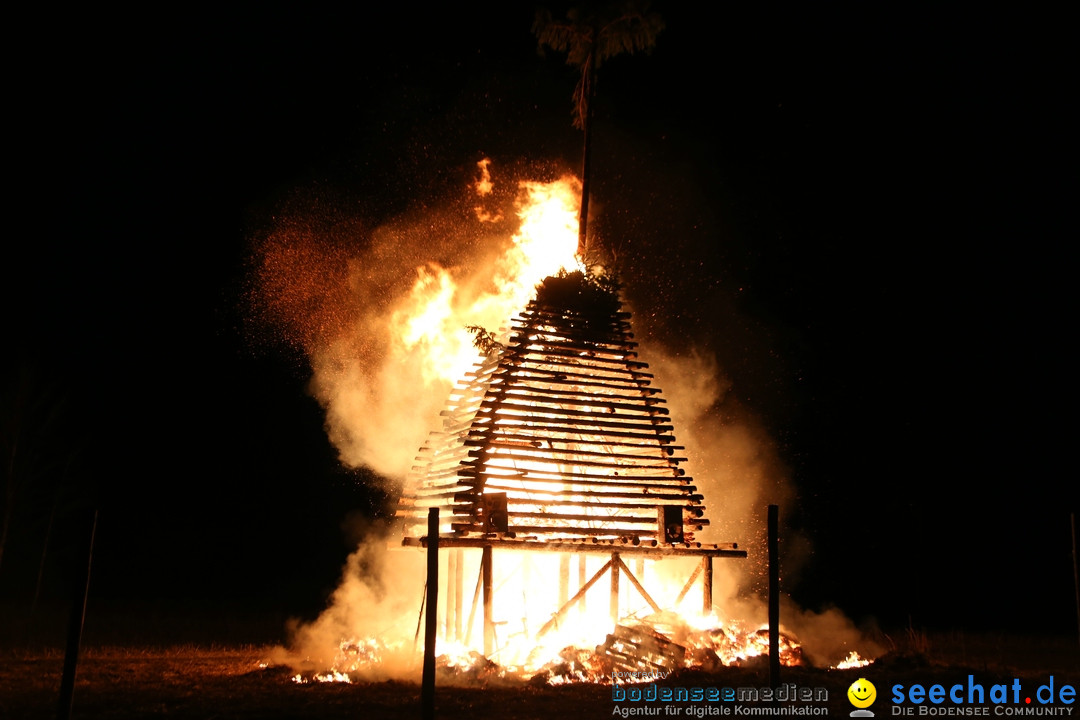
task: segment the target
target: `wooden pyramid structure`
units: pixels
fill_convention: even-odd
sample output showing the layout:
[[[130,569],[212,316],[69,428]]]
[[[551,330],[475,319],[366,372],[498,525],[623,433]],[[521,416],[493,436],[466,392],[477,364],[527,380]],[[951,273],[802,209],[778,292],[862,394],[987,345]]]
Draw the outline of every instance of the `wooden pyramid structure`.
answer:
[[[429,585],[439,585],[431,576],[432,552],[448,549],[444,636],[469,644],[475,612],[482,592],[484,657],[490,657],[497,647],[493,577],[494,549],[559,552],[558,609],[534,636],[538,639],[557,626],[573,607],[584,607],[586,593],[606,574],[610,578],[609,613],[617,628],[607,644],[618,642],[620,627],[620,577],[626,578],[656,613],[662,610],[639,579],[645,558],[692,556],[699,560],[676,601],[678,605],[700,576],[703,613],[712,612],[713,558],[747,556],[736,544],[709,545],[696,541],[693,534],[708,524],[703,497],[685,473],[665,403],[645,363],[638,360],[628,313],[622,311],[616,287],[578,272],[546,278],[525,310],[513,319],[506,345],[480,331],[477,342],[487,355],[454,389],[442,414],[442,428],[429,436],[410,473],[397,513],[404,525],[402,545],[429,548]],[[481,549],[479,578],[465,630],[462,570],[466,548]],[[606,554],[610,558],[587,580],[586,555]],[[570,555],[578,555],[577,592],[571,596]],[[621,557],[637,556],[636,573]]]
[[[567,549],[570,545],[625,546],[667,554],[746,555],[734,545],[702,545],[693,535],[708,524],[704,499],[683,469],[670,416],[646,363],[638,360],[628,312],[622,311],[617,289],[580,272],[546,278],[525,310],[514,318],[506,345],[480,334],[486,357],[453,391],[442,414],[443,425],[420,450],[398,509],[407,544],[417,544],[430,507],[440,508],[440,536],[460,547],[508,544],[521,548]]]

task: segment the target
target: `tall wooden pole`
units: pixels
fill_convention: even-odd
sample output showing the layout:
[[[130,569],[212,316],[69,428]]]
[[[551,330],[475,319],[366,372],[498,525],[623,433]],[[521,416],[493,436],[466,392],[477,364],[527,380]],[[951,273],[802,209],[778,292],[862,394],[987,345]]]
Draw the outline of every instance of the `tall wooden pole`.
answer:
[[[492,546],[488,545],[482,551],[483,608],[484,616],[484,656],[490,658],[494,650],[493,590],[492,553]]]
[[[770,685],[774,689],[780,687],[779,628],[779,572],[778,549],[778,505],[768,505],[768,565],[769,569],[768,612],[769,631]]]
[[[422,680],[421,707],[423,720],[434,720],[435,674],[435,651],[438,620],[437,604],[439,581],[439,553],[438,549],[439,531],[439,508],[429,508],[427,544],[427,581],[425,643]]]
[[[98,512],[95,508],[91,515],[85,565],[80,570],[86,571],[80,573],[77,579],[69,623],[66,649],[62,674],[57,714],[58,720],[66,720],[71,717],[73,705],[74,685],[84,625]]]
[[[592,117],[594,66],[596,56],[595,51],[596,44],[594,39],[583,70],[583,79],[584,111],[581,116],[583,132],[582,193],[579,217],[579,230],[578,253],[583,259],[587,252],[587,229],[590,183],[591,131]]]

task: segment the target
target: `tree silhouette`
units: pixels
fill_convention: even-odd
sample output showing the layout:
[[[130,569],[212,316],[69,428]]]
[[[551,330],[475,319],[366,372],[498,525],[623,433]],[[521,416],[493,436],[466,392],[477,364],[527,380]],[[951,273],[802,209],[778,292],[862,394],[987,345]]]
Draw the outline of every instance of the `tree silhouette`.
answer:
[[[579,226],[578,253],[584,258],[587,250],[587,225],[590,171],[592,108],[596,72],[604,61],[619,54],[650,50],[655,44],[656,35],[665,27],[659,13],[650,11],[648,0],[625,0],[595,8],[575,8],[568,11],[566,21],[556,21],[547,9],[538,9],[533,28],[541,50],[546,46],[556,51],[567,53],[567,64],[579,69],[581,76],[574,92],[574,126],[583,130],[582,193]]]

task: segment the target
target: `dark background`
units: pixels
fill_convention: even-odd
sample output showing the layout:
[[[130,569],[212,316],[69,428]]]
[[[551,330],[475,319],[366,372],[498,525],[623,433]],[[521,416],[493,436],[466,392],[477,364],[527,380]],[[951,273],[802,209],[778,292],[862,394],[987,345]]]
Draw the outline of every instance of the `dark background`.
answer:
[[[1075,65],[1062,16],[961,6],[800,4],[702,11],[671,3],[655,5],[668,23],[650,57],[617,57],[600,71],[594,163],[604,232],[626,242],[626,290],[651,340],[706,347],[716,354],[741,405],[757,414],[790,470],[799,496],[783,517],[813,543],[809,564],[788,589],[808,608],[836,604],[860,622],[874,617],[883,625],[1076,633],[1069,513],[1075,511],[1072,274],[1067,247],[1075,241]],[[288,348],[251,340],[243,302],[252,235],[290,192],[355,198],[373,224],[458,189],[477,159],[578,164],[580,134],[570,126],[569,96],[576,78],[559,54],[537,55],[530,7],[423,9],[402,4],[371,11],[258,7],[154,16],[86,9],[16,21],[21,45],[9,67],[8,226],[3,265],[5,431],[42,458],[21,473],[0,576],[0,600],[17,609],[31,604],[51,508],[56,507],[40,602],[63,606],[80,545],[76,510],[89,500],[100,507],[91,611],[307,614],[319,611],[354,540],[342,527],[347,517],[373,517],[386,499],[366,472],[341,469],[322,429],[322,412],[305,391],[306,367]]]

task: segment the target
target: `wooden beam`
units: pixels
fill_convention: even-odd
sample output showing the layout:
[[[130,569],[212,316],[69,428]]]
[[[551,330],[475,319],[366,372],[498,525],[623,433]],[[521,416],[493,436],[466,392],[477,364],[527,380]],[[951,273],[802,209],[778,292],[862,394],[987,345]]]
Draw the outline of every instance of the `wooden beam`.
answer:
[[[507,530],[514,535],[526,535],[530,533],[543,534],[552,534],[557,533],[578,535],[583,539],[591,540],[595,538],[599,541],[603,539],[609,540],[609,544],[621,547],[633,547],[640,544],[642,538],[653,538],[655,534],[655,527],[642,528],[625,526],[615,526],[609,529],[601,528],[581,528],[565,525],[548,525],[544,526],[522,525],[510,525]],[[462,523],[458,526],[465,529],[475,527]]]
[[[537,388],[520,388],[514,387],[503,396],[508,400],[524,400],[530,404],[537,403],[544,403],[555,406],[560,411],[570,412],[569,406],[585,408],[598,408],[616,417],[620,417],[615,410],[625,410],[634,413],[643,413],[648,417],[659,415],[667,416],[669,412],[665,407],[647,402],[646,398],[630,396],[595,394],[583,397],[572,397],[565,393],[549,394],[546,390]],[[481,403],[481,407],[490,407],[496,403],[486,400]],[[595,412],[577,410],[573,412],[595,416]]]
[[[559,418],[543,417],[544,421],[551,423],[569,423],[581,428],[578,432],[588,433],[591,427],[623,429],[650,429],[672,431],[674,426],[657,424],[657,419],[650,415],[631,415],[620,413],[609,413],[601,414],[584,410],[572,410],[561,407],[555,408],[548,408],[527,402],[521,403],[499,399],[484,402],[476,417],[499,414],[499,419],[503,422],[516,419],[528,420],[539,414],[558,414]],[[663,422],[671,423],[670,418],[665,417]],[[518,414],[508,414],[511,410]]]
[[[555,379],[566,379],[575,380],[579,379],[606,382],[619,382],[634,383],[653,378],[652,373],[629,370],[619,371],[615,369],[584,373],[584,370],[592,371],[600,369],[579,364],[555,361],[545,362],[523,358],[521,362],[513,366],[512,373],[509,369],[496,375],[508,376],[512,378],[547,373]]]
[[[701,572],[703,566],[699,563],[694,570],[676,598],[675,605],[678,606],[683,600]]]
[[[514,318],[516,320],[525,321],[526,318],[537,319],[549,318],[556,319],[565,319],[566,311],[560,308],[552,310],[550,305],[538,303],[531,304],[525,309],[521,311],[520,315]],[[609,314],[608,316],[617,320],[622,319],[628,320],[631,316],[630,312],[618,311]],[[629,327],[628,323],[618,322],[619,327],[625,325]]]
[[[509,342],[514,345],[523,345],[539,344],[563,348],[570,350],[580,351],[581,343],[566,342],[562,340],[564,336],[560,333],[547,332],[531,329],[523,333],[514,334],[509,338]],[[636,357],[638,353],[634,350],[639,344],[633,341],[616,340],[612,339],[596,343],[590,343],[590,349],[599,352],[620,355],[631,355]],[[539,339],[545,337],[549,339]]]
[[[601,388],[599,393],[595,388],[583,387],[577,383],[568,383],[564,381],[552,382],[548,379],[531,376],[516,375],[508,386],[507,394],[511,396],[523,395],[530,396],[534,393],[540,393],[553,401],[570,400],[588,400],[593,402],[602,403],[606,400],[624,402],[634,409],[647,408],[657,408],[667,405],[667,400],[653,393],[643,391],[639,385],[618,386],[609,388]]]
[[[684,495],[670,495],[651,493],[645,495],[640,492],[574,491],[571,495],[586,498],[586,500],[563,499],[567,495],[557,490],[527,490],[507,484],[490,483],[485,486],[489,489],[505,490],[508,495],[508,502],[519,505],[525,503],[543,505],[572,504],[587,504],[599,507],[618,507],[635,508],[634,504],[617,502],[616,499],[623,498],[630,500],[637,500],[647,496],[652,502],[638,509],[653,508],[660,504],[683,505],[686,510],[706,507],[698,504],[704,499],[703,495],[695,493]],[[462,506],[466,504],[475,505],[478,493],[461,491],[455,495],[455,502]],[[511,496],[515,493],[529,493],[525,498]],[[613,501],[609,503],[603,502],[604,498]],[[689,521],[692,525],[697,519]]]
[[[648,455],[639,453],[617,453],[609,451],[594,451],[569,448],[543,447],[544,441],[534,440],[535,444],[515,443],[493,439],[482,449],[469,450],[468,457],[479,457],[486,452],[489,455],[516,457],[538,457],[542,459],[565,456],[575,459],[582,457],[593,457],[616,458],[644,462],[676,463],[683,462],[688,458],[665,455]],[[633,445],[634,448],[651,452],[664,451],[665,447],[659,445],[645,446]]]
[[[560,467],[568,465],[592,468],[606,468],[618,473],[622,471],[666,471],[665,475],[682,478],[686,472],[676,467],[677,463],[668,458],[661,457],[625,456],[609,453],[610,461],[590,460],[572,457],[572,453],[567,453],[567,457],[554,457],[543,452],[532,453],[526,452],[511,452],[503,450],[495,451],[475,451],[470,455],[477,460],[460,460],[459,465],[475,466],[488,463],[491,457],[512,461],[522,461],[548,466]],[[633,464],[616,461],[620,459],[634,461]]]
[[[591,579],[579,588],[578,592],[560,608],[544,626],[537,633],[536,637],[537,641],[554,627],[555,627],[570,607],[580,600],[583,601],[587,592],[610,568],[612,564],[609,559]]]
[[[618,524],[649,524],[655,527],[656,521],[654,505],[652,517],[625,515],[608,515],[568,514],[541,512],[533,512],[513,511],[508,513],[512,519],[531,518],[557,522],[564,521],[571,522],[575,521],[586,522],[608,522]]]
[[[521,423],[513,425],[500,424],[498,437],[525,441],[532,440],[541,440],[548,443],[566,443],[584,447],[593,446],[602,448],[607,446],[656,447],[653,443],[661,443],[664,450],[683,450],[686,446],[678,445],[671,445],[676,439],[674,435],[665,435],[633,433],[617,431],[605,431],[600,439],[592,440],[582,436],[573,425],[557,427],[544,425],[539,418],[534,418],[532,423],[528,425]],[[470,435],[461,441],[465,445],[483,447],[492,439],[479,433],[476,428],[470,428]],[[523,435],[515,432],[523,430]],[[628,439],[622,441],[616,438]]]
[[[617,478],[603,475],[569,472],[519,471],[519,475],[507,475],[488,472],[475,468],[463,468],[461,485],[468,486],[480,481],[488,488],[487,481],[492,480],[506,482],[525,481],[539,483],[586,485],[597,487],[623,487],[628,486],[653,490],[685,490],[690,493],[696,490],[696,486],[688,484],[693,479],[687,477],[639,476],[621,476]]]
[[[693,524],[703,514],[705,507],[692,500],[693,496],[673,496],[670,502],[661,502],[639,503],[631,501],[640,498],[629,493],[622,494],[632,496],[625,501],[621,500],[609,502],[603,498],[613,499],[608,493],[597,493],[587,499],[565,499],[551,492],[517,491],[529,494],[525,497],[514,496],[508,490],[508,505],[517,506],[529,505],[552,506],[582,506],[620,510],[643,510],[654,509],[659,505],[670,505],[682,507],[685,513],[692,517],[686,523]],[[649,494],[647,498],[656,499],[660,496]]]
[[[500,376],[509,380],[513,379],[514,387],[531,387],[536,384],[593,388],[631,393],[647,396],[651,396],[660,393],[659,389],[641,385],[639,380],[635,378],[609,378],[606,383],[594,375],[575,373],[537,368],[531,368],[528,374],[514,374],[508,369],[501,372]]]
[[[672,556],[695,557],[711,556],[716,557],[747,558],[747,551],[738,549],[735,543],[720,545],[697,543],[685,543],[681,545],[662,545],[649,538],[641,539],[638,545],[618,539],[607,539],[596,537],[574,538],[562,538],[554,540],[539,540],[535,537],[504,538],[500,537],[444,537],[439,540],[442,547],[482,548],[495,547],[509,550],[609,554],[614,548],[624,555],[642,555],[648,557],[665,557]],[[427,547],[427,538],[407,537],[402,539],[401,545],[405,547]]]
[[[614,554],[613,557],[618,558],[618,564],[622,571],[626,573],[627,578],[643,598],[652,608],[656,612],[661,612],[661,608],[657,604],[651,597],[635,576],[617,554]]]
[[[518,353],[517,358],[520,364],[531,362],[538,362],[545,365],[552,364],[551,358],[564,358],[571,361],[573,365],[608,370],[611,365],[610,370],[635,369],[644,369],[649,367],[648,363],[638,360],[629,359],[628,355],[637,354],[620,350],[608,350],[594,346],[586,348],[576,344],[554,341],[526,341],[514,348]],[[581,352],[589,352],[584,356]]]

